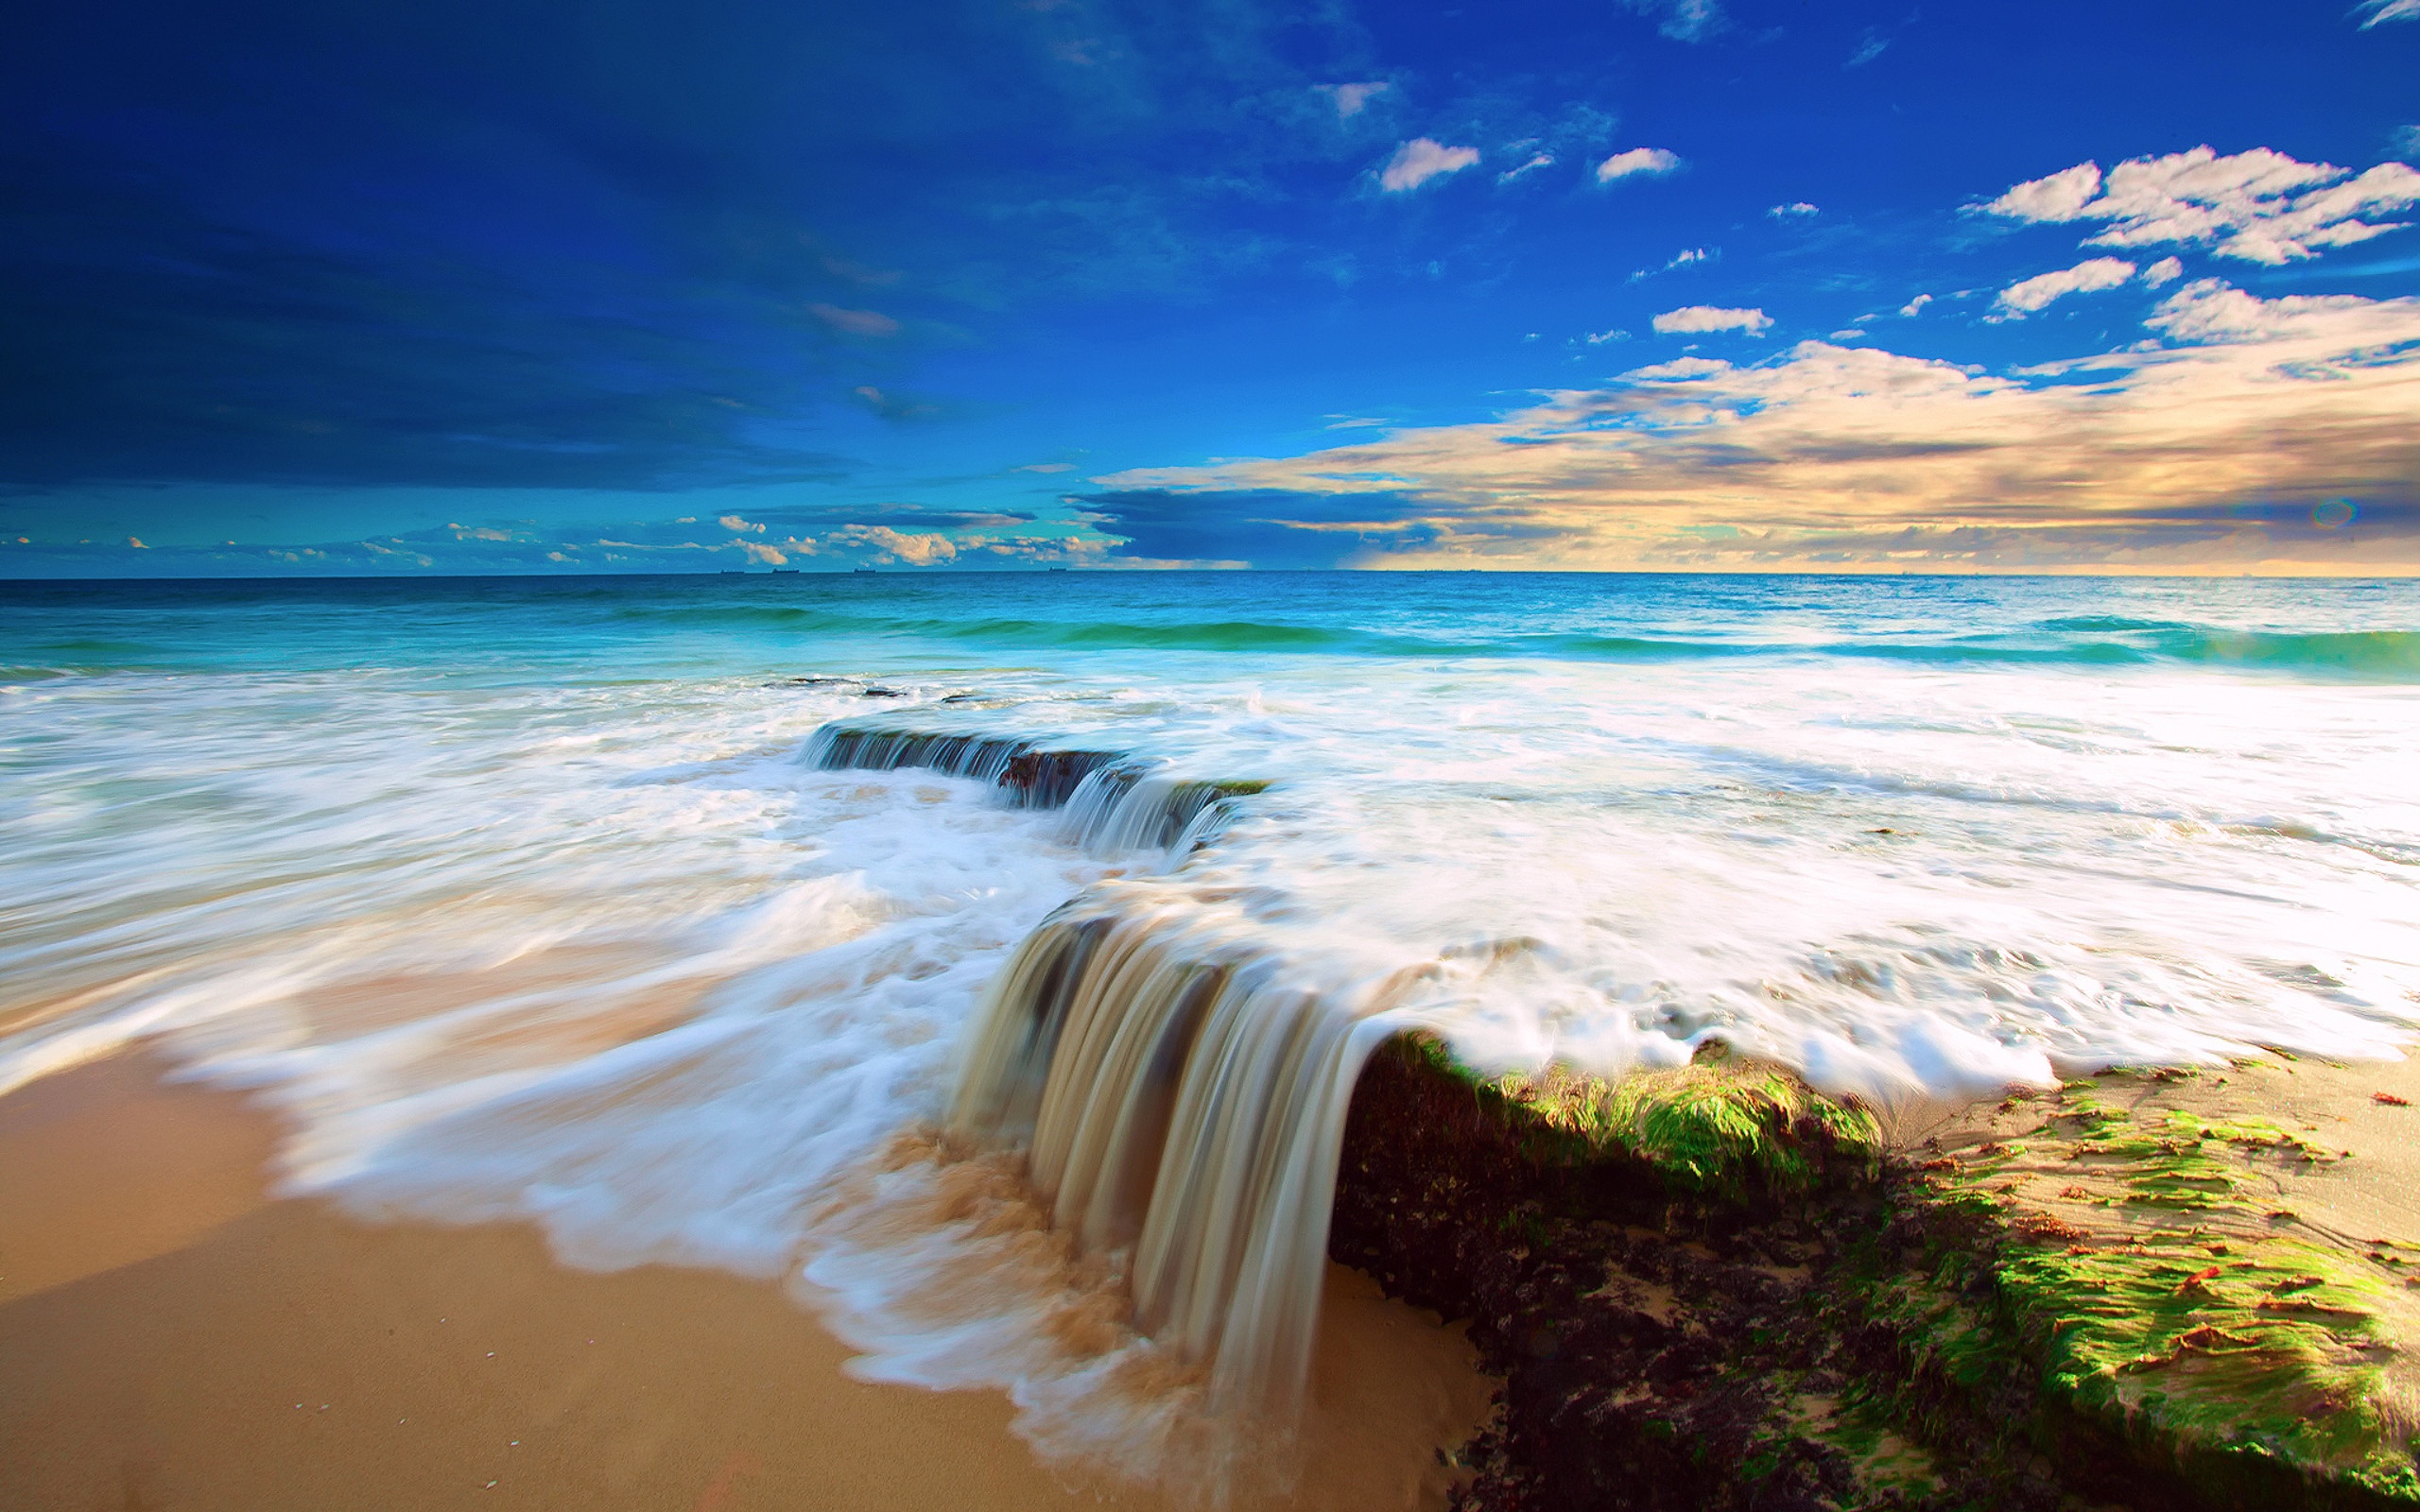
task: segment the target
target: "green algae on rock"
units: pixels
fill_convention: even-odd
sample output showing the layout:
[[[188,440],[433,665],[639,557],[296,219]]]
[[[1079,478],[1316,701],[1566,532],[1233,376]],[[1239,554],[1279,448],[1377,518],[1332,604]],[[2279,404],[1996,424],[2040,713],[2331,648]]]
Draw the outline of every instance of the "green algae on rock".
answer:
[[[1907,1177],[1904,1204],[1961,1211],[1979,1220],[1975,1253],[1988,1267],[1999,1316],[2053,1401],[2110,1427],[2212,1502],[2239,1504],[2420,1503],[2398,1348],[2420,1311],[2394,1272],[2400,1256],[2308,1227],[2278,1202],[2298,1173],[2343,1159],[2262,1118],[2212,1119],[2178,1103],[2186,1081],[2145,1081],[2150,1095],[2136,1110],[2113,1106],[2095,1083],[2077,1083],[2039,1101],[2040,1120],[2022,1141],[1987,1140],[1964,1156],[1927,1160]],[[1931,1341],[1938,1325],[1911,1327],[1911,1338]]]
[[[2420,1505],[2399,1348],[2415,1310],[2399,1246],[2361,1242],[2294,1215],[2296,1185],[2346,1158],[2264,1117],[2213,1108],[2212,1084],[2171,1074],[2102,1078],[1958,1120],[1926,1151],[1885,1156],[1876,1120],[1768,1068],[1721,1062],[1611,1084],[1562,1074],[1487,1079],[1457,1065],[1437,1044],[1410,1041],[1378,1054],[1357,1093],[1337,1206],[1334,1254],[1447,1315],[1467,1315],[1490,1367],[1505,1375],[1502,1420],[1470,1447],[1465,1508],[1633,1507],[2337,1507]]]
[[[1517,1140],[1566,1162],[1616,1159],[1635,1162],[1676,1191],[1715,1198],[1805,1194],[1830,1179],[1870,1177],[1876,1173],[1883,1144],[1878,1122],[1864,1108],[1821,1096],[1786,1073],[1717,1060],[1670,1071],[1643,1073],[1616,1081],[1578,1075],[1551,1067],[1542,1073],[1488,1078],[1459,1064],[1443,1045],[1423,1035],[1409,1038],[1409,1049],[1442,1075],[1466,1083]]]

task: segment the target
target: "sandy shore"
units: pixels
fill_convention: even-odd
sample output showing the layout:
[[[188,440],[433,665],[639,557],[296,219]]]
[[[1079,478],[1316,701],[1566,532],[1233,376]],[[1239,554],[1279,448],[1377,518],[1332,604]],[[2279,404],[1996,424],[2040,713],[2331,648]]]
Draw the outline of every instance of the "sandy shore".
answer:
[[[1158,1507],[1183,1498],[1116,1486],[1040,1464],[1010,1429],[1011,1405],[995,1393],[938,1394],[856,1383],[840,1372],[849,1352],[772,1284],[660,1266],[599,1276],[559,1267],[533,1228],[360,1225],[316,1202],[269,1200],[261,1179],[279,1130],[234,1094],[160,1082],[157,1063],[129,1056],[82,1068],[0,1097],[0,1506],[14,1509],[393,1509],[464,1506],[744,1512],[749,1509]],[[1488,1389],[1460,1332],[1380,1297],[1357,1273],[1331,1271],[1298,1506],[1345,1510],[1442,1505],[1446,1482],[1435,1450],[1461,1442],[1484,1415]]]
[[[2348,1250],[2363,1249],[2374,1237],[2420,1247],[2420,1051],[2401,1061],[2343,1064],[2283,1057],[2189,1074],[2111,1073],[2092,1079],[2101,1094],[2117,1105],[2140,1111],[2183,1108],[2211,1120],[2263,1119],[2343,1157],[2341,1160],[2269,1174],[2263,1190],[2275,1203],[2290,1207],[2301,1227]],[[2028,1101],[1978,1104],[1927,1124],[1908,1123],[1901,1137],[1910,1153],[1964,1154],[1986,1143],[2018,1137],[2040,1121],[2042,1108]]]

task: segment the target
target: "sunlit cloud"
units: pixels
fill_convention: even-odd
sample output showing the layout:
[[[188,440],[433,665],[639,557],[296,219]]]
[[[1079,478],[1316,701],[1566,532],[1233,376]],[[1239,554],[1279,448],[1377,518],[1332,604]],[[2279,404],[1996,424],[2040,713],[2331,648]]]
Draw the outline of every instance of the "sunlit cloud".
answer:
[[[1157,490],[1207,517],[1223,498],[1251,495],[1260,526],[1339,542],[1338,559],[1357,565],[1692,569],[2033,570],[2420,573],[2420,298],[2260,297],[2207,278],[2177,288],[2151,315],[2146,341],[2091,357],[1997,375],[1877,350],[1806,341],[1752,367],[1693,357],[1634,369],[1603,387],[1565,390],[1495,421],[1418,429],[1295,457],[1124,472],[1101,481],[1132,502]]]
[[[1640,147],[1618,152],[1598,163],[1593,173],[1599,183],[1611,183],[1629,177],[1668,175],[1682,166],[1682,160],[1675,154],[1663,148]]]
[[[2359,175],[2333,164],[2306,163],[2263,147],[2221,158],[2205,145],[2187,152],[2125,161],[2103,176],[2097,163],[2088,162],[2013,187],[1981,208],[1996,215],[2028,223],[2107,222],[2109,228],[2086,240],[2088,246],[2125,248],[2168,244],[2209,247],[2214,255],[2273,266],[2313,257],[2322,249],[2348,246],[2400,227],[2364,218],[2420,205],[2420,172],[2399,163],[2383,163]]]
[[[1478,163],[1479,153],[1470,146],[1447,146],[1425,136],[1403,143],[1380,173],[1381,189],[1390,192],[1409,192],[1436,178],[1455,173]]]
[[[1784,204],[1777,204],[1770,208],[1766,213],[1769,217],[1784,220],[1814,215],[1820,213],[1818,206],[1804,200]]]
[[[887,525],[851,525],[832,534],[834,542],[870,547],[883,558],[914,566],[936,565],[955,560],[959,554],[959,544],[949,535],[939,532],[904,533]]]
[[[1912,318],[1920,315],[1925,307],[1934,301],[1935,296],[1928,293],[1919,293],[1899,309],[1899,313],[1902,317]]]
[[[2133,279],[2137,267],[2133,262],[2101,256],[2080,263],[2070,267],[2031,277],[2014,284],[2000,291],[1995,302],[2002,315],[2015,317],[2040,311],[2057,300],[2072,294],[2100,291],[2121,286]]]
[[[1711,333],[1735,330],[1758,335],[1775,322],[1760,309],[1693,305],[1662,313],[1652,317],[1651,327],[1660,335]]]
[[[2420,0],[2361,0],[2355,8],[2355,14],[2362,16],[2361,28],[2366,30],[2387,22],[2420,20]]]

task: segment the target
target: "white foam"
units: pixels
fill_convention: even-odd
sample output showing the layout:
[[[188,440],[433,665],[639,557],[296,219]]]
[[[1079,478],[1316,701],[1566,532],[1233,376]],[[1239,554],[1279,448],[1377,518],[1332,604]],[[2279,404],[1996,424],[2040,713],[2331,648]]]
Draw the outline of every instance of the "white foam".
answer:
[[[1104,875],[1246,932],[1311,993],[1425,971],[1401,1006],[1484,1067],[1672,1065],[1715,1038],[1876,1101],[1973,1094],[2119,1062],[2205,1062],[2272,1047],[2331,1057],[2396,1057],[2420,1020],[2420,703],[2402,689],[2145,669],[2113,674],[1772,661],[1674,665],[1270,660],[1094,653],[1063,668],[984,671],[980,714],[933,701],[971,675],[934,671],[884,718],[993,727],[1151,759],[1150,781],[1274,780],[1177,872],[1188,850],[1120,855],[1111,827],[993,802],[979,784],[916,772],[816,772],[795,759],[819,723],[869,707],[848,691],[766,689],[757,675],[556,685],[543,663],[467,683],[412,672],[53,679],[11,694],[10,783],[0,810],[0,1087],[152,1035],[206,1075],[260,1089],[297,1121],[284,1179],[378,1212],[542,1219],[569,1261],[601,1267],[664,1259],[803,1279],[880,1378],[1010,1388],[1042,1441],[1148,1462],[1186,1436],[1187,1367],[1099,1316],[1100,1279],[1031,1239],[935,1208],[946,1172],[880,1153],[945,1106],[953,1050],[984,983],[1027,930]]]

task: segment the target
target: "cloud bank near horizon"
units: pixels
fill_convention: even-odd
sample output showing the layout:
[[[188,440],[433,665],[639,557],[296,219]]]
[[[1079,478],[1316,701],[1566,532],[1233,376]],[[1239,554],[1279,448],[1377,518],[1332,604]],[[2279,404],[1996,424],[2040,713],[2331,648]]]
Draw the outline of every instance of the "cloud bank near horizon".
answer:
[[[2191,27],[2192,66],[2169,10],[1809,11],[1770,0],[1540,0],[1483,13],[1362,4],[1174,12],[1132,0],[1011,6],[973,0],[863,14],[707,1],[687,12],[617,11],[567,49],[540,0],[446,1],[416,17],[254,0],[199,14],[158,0],[47,12],[0,68],[0,576],[682,571],[1115,564],[2411,570],[2410,304],[2420,289],[2420,162],[2408,91],[2420,43],[2401,2]]]
[[[562,527],[458,525],[317,545],[147,548],[128,541],[147,574],[525,572],[1078,566],[1720,571],[1973,571],[2392,576],[2420,568],[2420,297],[2259,296],[2205,277],[2167,293],[2144,321],[2145,337],[2111,351],[2001,373],[1812,338],[1746,365],[1695,352],[1635,368],[1599,386],[1566,388],[1489,422],[1408,428],[1300,455],[1110,472],[1067,494],[1049,514],[797,507],[755,497],[717,515]],[[1761,328],[1720,310],[1680,330],[1754,335]]]
[[[1180,499],[1225,516],[1232,535],[1282,543],[1265,549],[1352,566],[1724,570],[1931,570],[2379,574],[2420,570],[2420,299],[2254,296],[2217,279],[2197,279],[2158,303],[2141,343],[1997,376],[1937,361],[1810,339],[1750,367],[1697,356],[1635,369],[1600,387],[1566,389],[1493,422],[1417,429],[1295,456],[1120,472],[1094,501],[1148,551],[1155,545],[1150,502],[1166,517]]]

